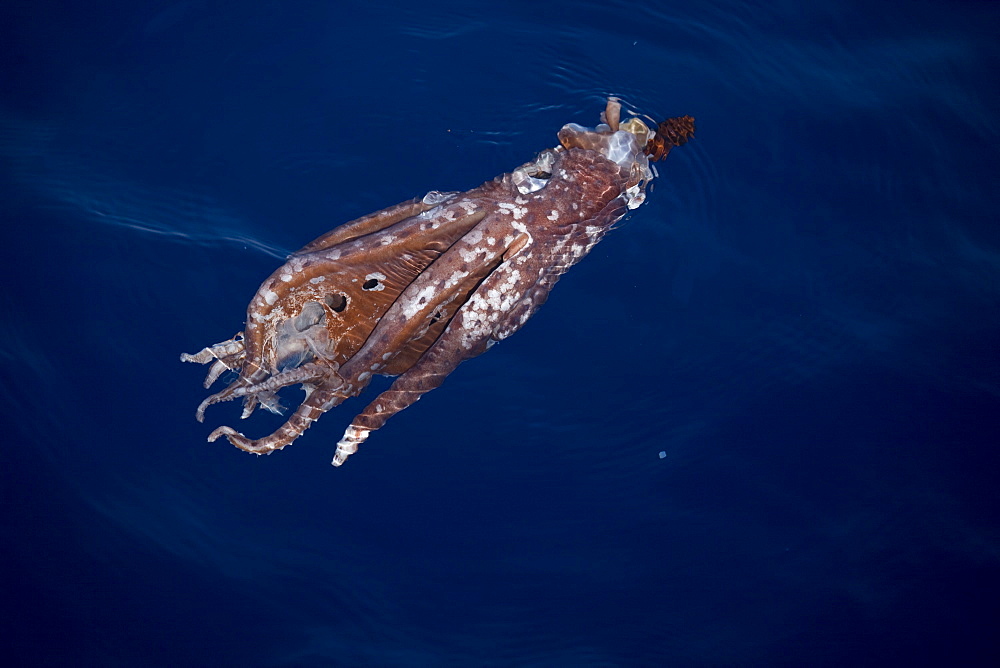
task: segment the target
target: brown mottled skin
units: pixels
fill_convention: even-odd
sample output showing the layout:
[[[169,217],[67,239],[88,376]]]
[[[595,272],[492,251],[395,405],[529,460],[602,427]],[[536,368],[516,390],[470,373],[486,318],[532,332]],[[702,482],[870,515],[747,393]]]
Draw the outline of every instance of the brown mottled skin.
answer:
[[[591,138],[603,142],[612,131],[606,126],[581,140],[562,132],[553,161],[537,171],[543,186],[534,191],[520,190],[513,174],[505,174],[470,191],[412,200],[338,227],[297,252],[264,282],[248,308],[246,330],[232,340],[181,358],[187,361],[215,362],[209,381],[226,369],[239,370],[239,377],[228,387],[204,401],[197,416],[210,404],[244,396],[246,418],[259,402],[276,411],[276,389],[300,383],[308,395],[284,425],[270,435],[254,441],[228,427],[219,427],[208,440],[224,435],[237,447],[258,454],[269,453],[294,441],[319,415],[365,389],[373,373],[398,376],[390,388],[376,397],[352,422],[333,460],[339,466],[374,429],[436,387],[461,363],[516,332],[545,300],[562,273],[581,259],[627,211],[628,197],[646,184],[637,165],[620,166],[589,147]],[[640,148],[636,160],[646,165]]]

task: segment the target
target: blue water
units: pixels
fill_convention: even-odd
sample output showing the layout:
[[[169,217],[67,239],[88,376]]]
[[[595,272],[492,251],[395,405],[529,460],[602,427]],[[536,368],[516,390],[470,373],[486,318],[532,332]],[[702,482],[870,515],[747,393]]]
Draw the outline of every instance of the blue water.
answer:
[[[7,2],[0,33],[0,192],[4,252],[0,331],[3,418],[3,653],[9,665],[723,666],[996,665],[1000,657],[1000,187],[999,5],[992,3],[763,2],[635,3],[620,2],[390,3],[345,9],[328,2]],[[608,93],[655,117],[693,114],[698,137],[668,157],[648,201],[567,275],[525,330],[453,373],[443,387],[395,418],[339,470],[328,461],[359,400],[328,414],[290,449],[260,459],[205,437],[216,425],[237,423],[238,406],[212,407],[204,425],[193,420],[204,372],[177,359],[241,329],[247,301],[286,254],[341,222],[431,190],[468,189],[535,156],[566,122],[594,123]],[[277,424],[257,415],[244,431],[261,436]]]

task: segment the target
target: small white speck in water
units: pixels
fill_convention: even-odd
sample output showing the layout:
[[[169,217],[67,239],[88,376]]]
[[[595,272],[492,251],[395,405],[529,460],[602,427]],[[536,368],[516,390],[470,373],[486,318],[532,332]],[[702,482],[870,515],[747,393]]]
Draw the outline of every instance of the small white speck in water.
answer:
[[[664,451],[660,451],[659,453],[659,457],[660,459],[664,459],[666,456],[666,452]]]

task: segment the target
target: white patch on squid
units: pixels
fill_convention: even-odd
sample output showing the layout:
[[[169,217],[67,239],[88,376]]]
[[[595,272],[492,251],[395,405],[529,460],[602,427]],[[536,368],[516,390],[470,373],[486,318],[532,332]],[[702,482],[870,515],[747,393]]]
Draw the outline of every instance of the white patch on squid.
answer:
[[[517,270],[512,270],[508,275],[504,281],[486,292],[486,301],[490,308],[495,311],[503,312],[507,311],[516,299],[513,288],[520,277],[520,272]]]
[[[547,185],[548,181],[527,175],[522,171],[518,170],[513,173],[513,181],[518,191],[522,194],[528,194],[539,191]],[[536,195],[535,198],[540,197]]]
[[[454,272],[446,281],[444,285],[444,289],[448,289],[456,285],[463,279],[469,275],[469,272],[459,270]]]
[[[515,287],[521,275],[519,271],[513,269],[502,282],[483,293],[476,291],[462,309],[461,314],[462,333],[460,342],[463,348],[470,349],[485,336],[489,334],[493,326],[502,314],[510,310],[521,299],[521,294],[516,291]]]
[[[262,292],[265,302],[269,305],[273,305],[279,296],[274,292],[266,289]]]
[[[557,210],[553,209],[550,214],[546,216],[548,220],[553,221],[554,221],[558,220],[559,216],[559,214]]]
[[[443,210],[442,206],[437,206],[429,210],[416,215],[416,218],[430,221],[429,227],[421,224],[420,229],[425,231],[428,227],[431,229],[437,229],[440,225],[440,221],[436,219],[442,214]]]
[[[432,284],[423,288],[409,301],[403,304],[402,309],[404,318],[408,319],[417,314],[428,301],[434,298],[435,294],[435,288]]]
[[[333,466],[339,466],[343,464],[349,456],[357,451],[358,445],[366,440],[371,431],[354,425],[350,425],[345,432],[341,440],[338,442],[336,452],[332,462]]]
[[[292,275],[290,274],[281,274],[280,279],[284,282],[290,282],[292,279]]]
[[[488,330],[489,325],[488,318],[488,305],[481,295],[477,293],[472,296],[467,304],[462,310],[461,344],[463,348],[470,349]]]
[[[462,199],[458,204],[465,210],[467,214],[471,214],[475,212],[478,208],[472,202]]]
[[[628,204],[628,209],[638,209],[646,199],[646,194],[639,189],[639,186],[633,186],[624,192],[629,197]]]
[[[508,203],[498,203],[498,207],[501,209],[501,213],[508,214],[512,214],[515,220],[520,220],[529,210],[525,207],[519,207],[514,204]]]
[[[460,248],[458,251],[461,258],[467,263],[473,263],[479,255],[486,256],[489,252],[488,248],[484,247],[473,247],[470,249]]]
[[[396,238],[395,236],[390,234],[385,236],[380,239],[380,245],[386,245],[391,244]]]
[[[455,196],[456,192],[429,191],[422,199],[422,203],[430,205],[437,205],[447,201]]]
[[[381,291],[385,289],[385,282],[386,276],[379,272],[373,272],[366,275],[365,278],[366,282],[372,280],[376,280],[378,283],[373,287],[366,290],[368,291]]]
[[[467,243],[471,245],[478,244],[481,240],[483,235],[481,230],[477,228],[474,228],[466,234],[463,240]]]
[[[320,277],[315,277],[310,279],[309,282],[312,284],[317,284],[322,282],[326,280],[326,276],[318,276]]]
[[[512,222],[512,227],[516,230],[528,236],[528,243],[532,242],[532,237],[528,230],[527,226],[524,223]],[[507,245],[511,244],[508,240]],[[515,217],[515,221],[516,221],[517,217]]]

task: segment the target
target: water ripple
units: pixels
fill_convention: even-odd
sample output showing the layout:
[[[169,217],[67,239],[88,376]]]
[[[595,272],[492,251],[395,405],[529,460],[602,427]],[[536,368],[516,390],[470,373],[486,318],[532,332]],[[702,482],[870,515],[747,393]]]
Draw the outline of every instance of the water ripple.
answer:
[[[58,128],[51,124],[24,121],[0,112],[0,159],[7,164],[13,181],[34,198],[40,207],[66,210],[90,222],[174,242],[197,245],[230,244],[252,249],[271,257],[283,259],[290,251],[247,231],[248,223],[206,195],[165,187],[157,187],[135,182],[117,173],[115,166],[88,159],[61,145]]]

